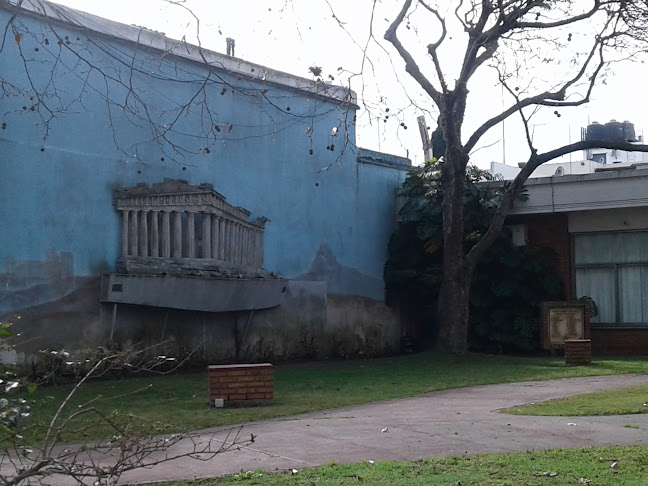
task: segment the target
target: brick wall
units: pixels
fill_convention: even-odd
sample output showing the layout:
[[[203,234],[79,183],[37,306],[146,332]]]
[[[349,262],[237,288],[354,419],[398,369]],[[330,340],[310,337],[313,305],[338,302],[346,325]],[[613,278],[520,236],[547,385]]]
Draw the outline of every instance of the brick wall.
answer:
[[[579,339],[577,340],[565,340],[565,364],[568,366],[574,366],[591,364],[592,360],[592,354],[591,339]]]
[[[268,363],[258,364],[212,365],[208,367],[208,382],[209,401],[211,405],[222,406],[252,406],[272,403],[274,397],[273,376],[273,365]]]
[[[592,345],[594,354],[607,355],[648,355],[648,329],[602,329],[592,328],[591,333]]]

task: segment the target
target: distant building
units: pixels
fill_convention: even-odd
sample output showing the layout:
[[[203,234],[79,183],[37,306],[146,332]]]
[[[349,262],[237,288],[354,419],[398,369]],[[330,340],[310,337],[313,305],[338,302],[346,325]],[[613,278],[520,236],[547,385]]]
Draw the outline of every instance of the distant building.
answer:
[[[564,284],[566,301],[586,296],[591,297],[598,305],[598,316],[591,320],[592,345],[595,352],[613,354],[648,354],[648,154],[602,149],[583,150],[583,160],[546,163],[537,168],[525,185],[529,197],[527,201],[516,201],[507,221],[512,231],[514,244],[551,248],[557,253],[560,262],[558,269]],[[636,137],[632,123],[611,121],[603,126],[595,122],[582,131],[582,140],[628,141],[632,143],[642,143],[642,137]],[[490,171],[510,181],[520,172],[520,168],[492,162]]]
[[[638,164],[648,164],[648,153],[596,148],[583,150],[581,160],[549,162],[541,165],[531,174],[530,178],[558,176],[591,173],[609,168],[610,166],[621,167],[628,167]],[[643,143],[643,136],[635,134],[635,127],[630,121],[619,122],[612,120],[604,125],[594,122],[581,130],[581,140],[627,141],[631,143]],[[491,161],[490,172],[494,175],[499,174],[506,180],[511,180],[516,177],[524,163],[520,163],[517,167]]]
[[[566,300],[587,296],[593,298],[598,307],[598,316],[591,321],[592,346],[595,352],[613,354],[648,354],[648,164],[639,164],[628,167],[622,167],[618,164],[593,173],[533,178],[525,184],[529,197],[527,201],[517,201],[506,222],[513,226],[516,243],[553,249],[559,257],[558,270],[564,282]]]
[[[594,122],[586,128],[581,129],[581,140],[625,141],[633,143],[643,143],[642,136],[636,136],[634,126],[630,121],[618,122],[614,119],[604,125]],[[588,149],[583,152],[583,159],[590,160],[604,165],[621,164],[630,164],[648,162],[648,155],[645,153],[606,149]]]

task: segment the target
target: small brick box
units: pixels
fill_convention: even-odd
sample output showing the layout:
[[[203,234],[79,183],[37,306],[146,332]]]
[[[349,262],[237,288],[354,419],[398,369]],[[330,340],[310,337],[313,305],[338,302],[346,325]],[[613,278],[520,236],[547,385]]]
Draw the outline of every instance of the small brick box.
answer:
[[[574,366],[591,364],[592,360],[591,345],[591,339],[575,339],[571,340],[565,340],[565,366]]]
[[[208,366],[208,388],[210,405],[220,407],[253,406],[271,404],[274,398],[273,385],[273,366],[269,363],[256,364],[212,365]]]

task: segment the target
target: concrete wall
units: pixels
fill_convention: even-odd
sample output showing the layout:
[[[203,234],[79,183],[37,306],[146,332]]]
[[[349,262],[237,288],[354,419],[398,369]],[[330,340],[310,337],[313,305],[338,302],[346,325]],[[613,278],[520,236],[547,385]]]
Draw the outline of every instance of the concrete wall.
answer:
[[[265,228],[265,268],[286,278],[320,282],[325,288],[317,292],[318,311],[295,313],[301,306],[287,306],[253,316],[250,339],[267,327],[266,340],[291,334],[291,342],[275,355],[292,356],[298,322],[307,332],[375,324],[374,311],[358,305],[357,299],[383,310],[383,267],[388,239],[394,225],[394,192],[404,178],[410,161],[392,157],[382,161],[374,154],[355,150],[354,98],[342,89],[272,71],[216,53],[208,53],[211,69],[182,53],[196,50],[164,39],[161,35],[95,19],[86,21],[114,37],[19,11],[17,16],[4,4],[0,4],[0,22],[6,37],[0,60],[5,89],[0,94],[2,165],[0,192],[0,316],[19,315],[28,335],[44,344],[92,344],[107,338],[111,320],[99,312],[97,280],[100,273],[114,271],[119,249],[120,218],[113,206],[113,191],[118,188],[161,182],[164,178],[185,179],[192,184],[209,183],[232,204],[250,210],[252,219],[263,216],[270,219]],[[146,329],[150,336],[157,336],[165,321],[171,327],[166,310],[125,306],[117,315],[124,340],[144,336],[140,331],[123,335],[124,329]],[[346,322],[339,303],[329,319],[326,295],[352,297],[347,307],[359,318],[353,325]],[[202,340],[204,316],[178,317],[178,334],[193,334]],[[232,348],[215,327],[208,343],[214,358],[230,359]],[[241,317],[213,314],[208,320],[232,327]],[[391,320],[388,343],[380,349],[393,348],[398,321]],[[132,37],[139,32],[148,42],[136,44],[116,37]],[[155,48],[162,42],[175,47],[167,53]]]
[[[547,163],[541,165],[531,174],[530,178],[551,177],[560,177],[566,175],[570,175],[594,173],[598,169],[605,167],[604,165],[591,160],[579,160],[577,161],[570,161]],[[496,162],[491,162],[490,169],[490,173],[494,175],[500,175],[506,180],[511,180],[515,178],[521,169],[515,166],[511,166]]]
[[[510,214],[538,214],[558,212],[571,212],[603,209],[643,207],[648,206],[648,193],[645,188],[648,181],[648,169],[643,166],[632,168],[578,175],[568,175],[560,177],[529,179],[525,185],[528,191],[529,199],[525,201],[516,201]]]
[[[624,231],[644,230],[648,229],[648,209],[644,208],[626,208],[622,210],[610,210],[586,211],[570,213],[568,215],[569,232],[574,233]]]

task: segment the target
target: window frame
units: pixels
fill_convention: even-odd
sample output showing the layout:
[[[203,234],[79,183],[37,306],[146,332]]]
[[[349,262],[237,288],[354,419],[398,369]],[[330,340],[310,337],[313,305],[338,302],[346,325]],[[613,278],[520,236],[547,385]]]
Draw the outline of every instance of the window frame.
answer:
[[[648,230],[640,229],[641,230],[621,231],[612,231],[582,232],[570,234],[570,254],[571,266],[572,298],[578,298],[577,285],[577,271],[580,269],[613,269],[614,273],[614,284],[615,322],[591,322],[591,326],[595,328],[608,329],[635,329],[648,328],[648,321],[644,322],[621,322],[620,282],[619,279],[619,269],[623,267],[644,267],[648,270],[648,260],[640,260],[629,262],[617,263],[594,263],[576,264],[575,239],[580,236],[592,236],[605,234],[620,235],[635,233],[641,233],[645,234],[648,242]]]

